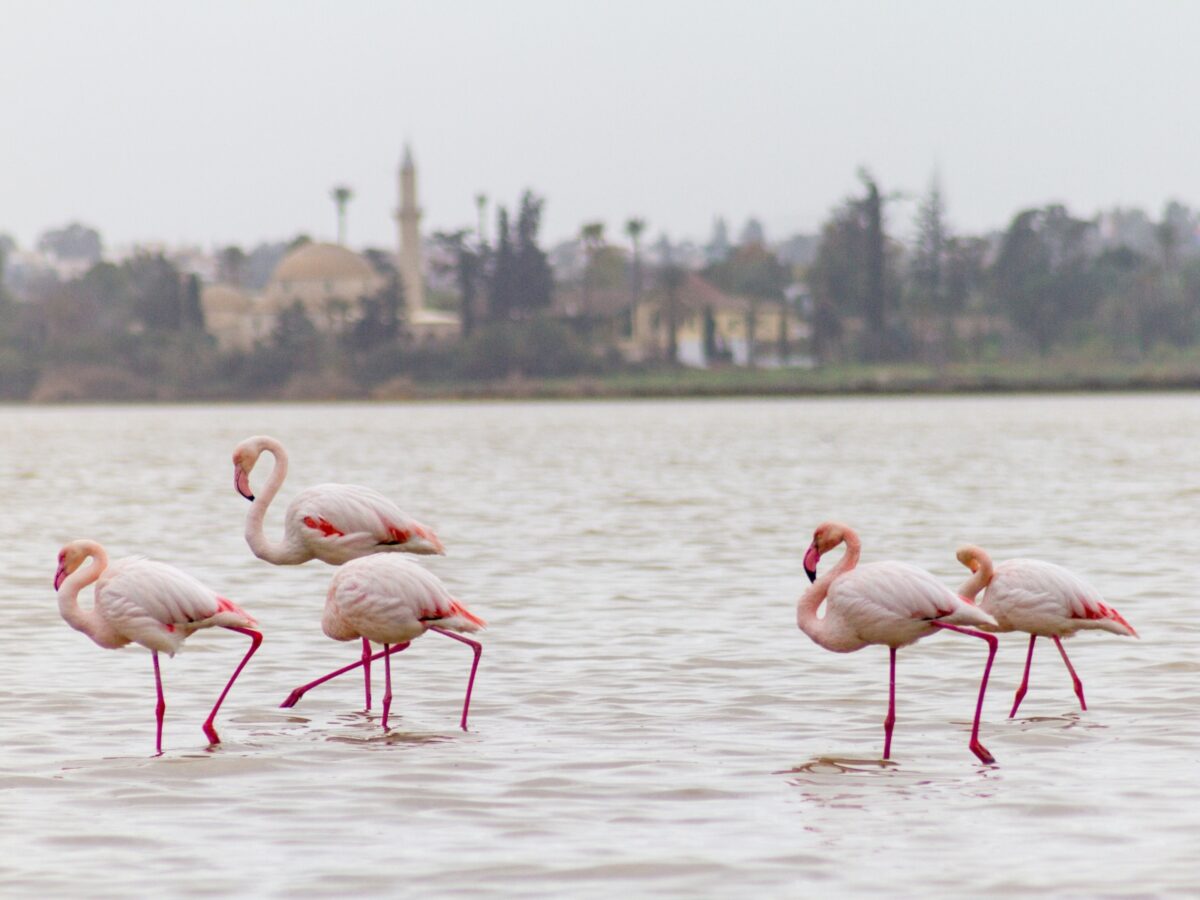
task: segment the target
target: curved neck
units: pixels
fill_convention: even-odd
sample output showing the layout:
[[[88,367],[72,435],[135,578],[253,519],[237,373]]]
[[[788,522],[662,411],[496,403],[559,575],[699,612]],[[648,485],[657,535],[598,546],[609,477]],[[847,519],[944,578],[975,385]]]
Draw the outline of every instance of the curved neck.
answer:
[[[264,522],[267,509],[277,494],[287,474],[288,460],[286,452],[278,442],[269,438],[262,438],[260,451],[270,452],[274,460],[272,471],[262,491],[256,494],[245,521],[245,538],[253,553],[259,558],[274,564],[293,564],[305,561],[302,554],[285,539],[277,543],[268,540],[264,532]]]
[[[834,581],[856,566],[860,556],[861,544],[855,532],[847,528],[843,534],[843,542],[846,548],[843,556],[833,568],[816,580],[802,596],[797,608],[797,624],[813,641],[827,649],[842,652],[863,647],[863,641],[845,633],[840,627],[840,620],[835,617],[818,617],[817,613]]]
[[[994,569],[990,557],[984,553],[978,553],[973,558],[978,564],[978,568],[974,570],[971,576],[962,584],[958,590],[959,595],[973,601],[981,591],[989,585],[993,577]]]
[[[83,546],[92,562],[81,565],[62,582],[57,594],[59,610],[62,617],[72,628],[87,635],[100,646],[110,648],[122,647],[128,641],[119,635],[95,609],[82,609],[78,604],[78,596],[81,590],[97,581],[108,565],[108,558],[102,546],[89,540]]]

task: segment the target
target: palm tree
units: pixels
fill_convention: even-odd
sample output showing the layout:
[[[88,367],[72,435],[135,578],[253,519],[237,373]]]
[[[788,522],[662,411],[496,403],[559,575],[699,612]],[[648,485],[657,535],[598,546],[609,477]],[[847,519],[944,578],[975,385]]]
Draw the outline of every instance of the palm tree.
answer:
[[[586,314],[590,315],[592,286],[594,276],[593,265],[596,255],[604,246],[604,222],[592,222],[584,224],[581,228],[580,238],[585,254],[585,266],[583,274],[583,307]]]
[[[685,279],[685,272],[683,268],[671,261],[667,261],[662,270],[661,276],[666,295],[666,315],[668,335],[667,356],[668,360],[672,365],[678,362],[679,299],[678,292]]]
[[[335,203],[337,211],[338,223],[337,240],[339,244],[345,244],[345,214],[347,205],[353,197],[353,192],[351,188],[345,185],[338,185],[331,190],[331,197]]]
[[[632,338],[635,334],[637,317],[642,285],[640,246],[640,238],[646,226],[646,220],[639,218],[629,218],[625,224],[625,231],[631,240],[632,248],[632,263],[630,273],[630,324],[629,333]]]

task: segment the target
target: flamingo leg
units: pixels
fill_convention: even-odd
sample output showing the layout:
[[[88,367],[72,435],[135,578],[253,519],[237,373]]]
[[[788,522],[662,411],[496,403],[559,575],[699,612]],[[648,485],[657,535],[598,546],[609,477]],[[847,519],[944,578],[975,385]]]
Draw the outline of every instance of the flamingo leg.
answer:
[[[291,708],[311,689],[363,665],[363,660],[359,660],[293,690],[280,706],[284,708]],[[409,646],[409,641],[391,646],[387,651],[382,651],[371,656],[370,660],[377,660],[387,655],[404,650]]]
[[[1081,710],[1086,711],[1087,709],[1083,691],[1083,686],[1068,657],[1059,637],[1056,634],[1053,639],[1065,663],[1072,678],[1075,693],[1080,701]]]
[[[460,725],[462,730],[467,731],[468,711],[477,669],[480,660],[482,649],[481,644],[465,637],[437,626],[431,626],[429,630],[434,631],[473,647],[474,657],[468,682]]]
[[[384,644],[385,682],[385,692],[382,705],[382,727],[386,732],[389,712],[392,700],[392,692],[390,668],[390,655],[388,652],[389,644]]]
[[[1036,639],[1036,635],[1031,634],[1023,678],[1014,698],[1013,706],[1010,712],[1010,718],[1014,717],[1027,691],[1032,658]]]
[[[251,645],[231,676],[203,725],[203,729],[211,744],[220,744],[220,739],[214,727],[215,718],[219,709],[235,681],[253,654],[257,651],[263,640],[262,634],[255,630],[234,626],[223,626],[230,630],[243,634],[251,638]]]
[[[362,664],[364,672],[365,706],[365,711],[370,711],[372,707],[371,680],[371,647],[370,642],[365,636],[362,640]]]
[[[929,623],[938,628],[951,630],[982,639],[987,643],[989,648],[987,660],[981,681],[971,736],[970,749],[984,764],[993,764],[995,760],[991,753],[979,742],[979,728],[984,699],[989,675],[998,646],[998,639],[993,635],[937,621]]]
[[[156,755],[162,755],[162,735],[165,712],[165,700],[163,692],[158,655],[158,651],[152,651],[152,655],[156,684],[157,697],[156,710],[156,720],[157,724],[156,737]]]
[[[890,751],[893,729],[895,722],[895,685],[896,657],[897,651],[895,647],[890,647],[889,709],[884,722],[885,734],[885,742],[883,759],[890,759]]]

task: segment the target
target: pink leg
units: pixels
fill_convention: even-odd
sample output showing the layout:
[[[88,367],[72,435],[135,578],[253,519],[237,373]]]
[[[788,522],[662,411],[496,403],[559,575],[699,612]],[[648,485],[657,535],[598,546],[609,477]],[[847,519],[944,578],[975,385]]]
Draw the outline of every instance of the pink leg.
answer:
[[[385,682],[385,693],[383,698],[382,715],[382,727],[386,732],[387,728],[388,716],[392,700],[392,692],[390,672],[390,655],[388,652],[389,644],[384,644]]]
[[[1036,639],[1036,635],[1031,635],[1028,650],[1027,658],[1022,681],[1016,693],[1013,706],[1010,712],[1010,718],[1014,717],[1027,691],[1032,658]]]
[[[995,762],[994,757],[979,741],[979,732],[981,715],[988,678],[998,646],[998,639],[993,635],[941,622],[934,621],[930,623],[939,628],[951,630],[985,640],[988,644],[989,648],[987,661],[981,681],[971,736],[970,749],[983,763],[990,764]]]
[[[293,707],[311,689],[363,665],[363,660],[359,660],[293,690],[280,706],[284,708]],[[387,655],[401,651],[409,647],[409,642],[393,645],[390,649],[377,653],[370,657],[371,660],[377,660]]]
[[[1072,665],[1058,636],[1053,636],[1053,639],[1064,661],[1072,678],[1075,693],[1080,701],[1081,710],[1086,711],[1087,709],[1083,691],[1083,686]]]
[[[432,626],[429,630],[436,632],[469,645],[473,648],[474,658],[468,682],[461,721],[461,729],[467,731],[468,714],[474,681],[482,650],[481,645],[475,641],[437,626]]]
[[[883,759],[890,759],[890,751],[893,729],[895,721],[895,682],[896,660],[896,648],[891,647],[890,652],[889,710],[884,723],[885,731],[885,743]]]
[[[152,656],[155,674],[157,695],[156,714],[157,727],[156,738],[156,755],[162,755],[162,735],[165,710],[165,700],[162,687],[158,655],[157,651],[152,651]]]
[[[214,726],[215,718],[220,707],[233,684],[251,657],[258,650],[263,638],[260,632],[250,629],[233,626],[223,626],[231,630],[249,636],[251,640],[251,646],[235,669],[224,689],[221,693],[204,724],[203,729],[211,744],[219,744],[220,740]]]
[[[362,664],[364,672],[365,706],[365,711],[370,711],[372,707],[371,680],[371,647],[370,642],[365,636],[362,640]]]

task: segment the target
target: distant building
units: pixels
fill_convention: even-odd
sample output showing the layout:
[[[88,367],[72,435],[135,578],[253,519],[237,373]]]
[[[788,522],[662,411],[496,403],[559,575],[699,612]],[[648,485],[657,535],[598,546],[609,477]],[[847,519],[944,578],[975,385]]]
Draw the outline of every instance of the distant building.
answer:
[[[632,361],[663,360],[669,357],[671,309],[673,302],[678,363],[697,368],[725,365],[769,367],[812,363],[804,351],[809,338],[809,327],[796,315],[793,304],[725,293],[695,272],[686,272],[672,294],[664,284],[648,284],[634,312],[628,287],[599,286],[586,289],[580,284],[558,288],[555,294],[554,312],[580,330],[614,343],[625,358]]]
[[[764,367],[811,364],[811,360],[802,350],[809,337],[808,325],[798,318],[788,304],[757,298],[728,294],[694,272],[687,272],[673,293],[661,283],[643,299],[634,318],[630,345],[631,357],[637,359],[662,359],[668,356],[672,304],[676,326],[677,361],[684,365],[701,368],[724,364]]]
[[[254,344],[268,337],[274,322],[274,317],[267,314],[259,297],[252,293],[227,284],[212,284],[204,287],[201,292],[201,302],[206,330],[216,341],[219,349],[247,351],[253,348]]]
[[[362,299],[377,294],[387,286],[387,279],[365,257],[339,244],[309,241],[282,256],[260,294],[227,284],[211,284],[202,291],[201,300],[207,328],[223,349],[248,349],[271,334],[280,314],[298,304],[319,331],[338,334],[362,318]],[[419,223],[420,215],[416,194],[416,171],[410,149],[406,146],[399,172],[399,202],[396,212],[399,236],[396,258],[397,268],[403,287],[407,330],[413,337],[424,340],[454,337],[462,330],[458,315],[426,308]]]
[[[384,278],[360,255],[343,246],[327,243],[306,243],[288,253],[280,262],[263,292],[263,305],[267,314],[275,317],[298,302],[319,330],[337,333],[359,319],[362,312],[360,300],[378,292],[385,284]]]

